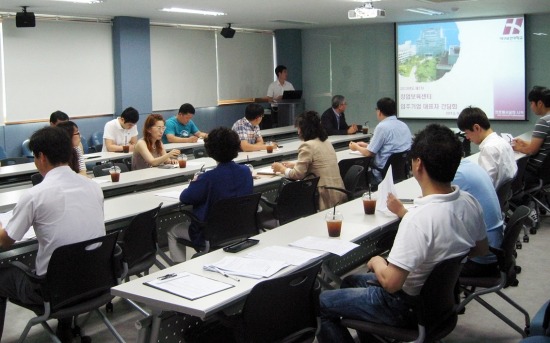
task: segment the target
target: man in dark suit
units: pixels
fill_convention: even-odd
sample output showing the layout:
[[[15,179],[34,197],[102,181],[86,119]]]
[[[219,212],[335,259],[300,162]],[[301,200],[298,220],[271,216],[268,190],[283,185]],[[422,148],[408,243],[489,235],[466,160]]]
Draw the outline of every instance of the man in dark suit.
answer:
[[[332,99],[332,107],[328,109],[322,114],[321,119],[322,124],[326,131],[328,135],[339,135],[354,134],[358,131],[357,124],[348,125],[346,122],[344,112],[347,106],[347,103],[345,97],[341,95],[335,95]]]

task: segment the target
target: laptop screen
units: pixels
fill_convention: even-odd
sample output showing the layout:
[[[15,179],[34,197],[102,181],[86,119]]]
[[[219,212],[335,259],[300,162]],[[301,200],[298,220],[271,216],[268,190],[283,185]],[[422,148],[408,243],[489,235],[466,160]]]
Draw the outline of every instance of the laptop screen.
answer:
[[[302,95],[302,90],[287,90],[283,92],[282,99],[301,99]]]

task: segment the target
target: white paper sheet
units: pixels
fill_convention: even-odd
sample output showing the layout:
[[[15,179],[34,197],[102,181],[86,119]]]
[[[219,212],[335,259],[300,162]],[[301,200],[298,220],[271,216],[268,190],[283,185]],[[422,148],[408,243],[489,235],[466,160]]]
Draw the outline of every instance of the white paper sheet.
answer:
[[[393,213],[387,208],[387,198],[389,193],[393,194],[397,197],[395,186],[393,181],[392,166],[390,166],[387,171],[386,175],[384,179],[378,186],[376,206],[376,211],[380,211],[389,214]]]
[[[354,243],[343,240],[331,238],[324,238],[309,236],[303,238],[289,244],[291,246],[315,250],[319,250],[333,253],[337,255],[342,256],[348,252],[354,249],[360,245]]]
[[[206,270],[217,272],[219,273],[218,269],[228,274],[260,279],[258,278],[268,278],[289,265],[288,263],[282,261],[251,258],[235,257],[230,257],[228,256],[219,261],[209,265],[202,267]]]
[[[194,300],[235,286],[226,283],[201,276],[185,272],[180,273],[168,274],[147,282],[144,282],[145,285],[162,290],[175,295],[183,297],[190,300]]]
[[[298,266],[304,264],[310,260],[316,258],[320,257],[322,253],[306,251],[298,249],[291,247],[275,246],[272,246],[251,252],[245,256],[248,258],[256,258],[270,260],[280,260],[292,265]]]

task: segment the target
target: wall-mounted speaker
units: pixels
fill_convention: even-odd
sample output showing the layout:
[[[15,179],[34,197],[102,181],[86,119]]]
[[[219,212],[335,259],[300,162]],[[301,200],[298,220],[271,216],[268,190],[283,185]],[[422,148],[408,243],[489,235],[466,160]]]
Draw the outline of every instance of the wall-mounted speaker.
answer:
[[[23,12],[17,12],[16,15],[16,27],[20,28],[21,27],[35,27],[36,23],[35,22],[35,14],[32,12],[27,12],[25,8],[24,8]]]
[[[235,34],[236,31],[230,27],[230,24],[228,27],[222,28],[221,32],[220,34],[225,38],[233,38]]]

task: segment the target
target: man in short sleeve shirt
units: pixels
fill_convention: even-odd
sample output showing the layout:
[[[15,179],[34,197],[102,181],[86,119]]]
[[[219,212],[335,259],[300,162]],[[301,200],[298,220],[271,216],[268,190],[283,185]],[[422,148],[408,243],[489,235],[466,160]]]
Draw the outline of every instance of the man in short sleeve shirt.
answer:
[[[488,249],[482,210],[478,202],[469,194],[450,184],[462,157],[461,143],[450,129],[436,124],[431,124],[416,135],[410,153],[412,160],[412,172],[422,191],[422,197],[415,199],[415,206],[408,211],[391,193],[388,199],[388,208],[402,218],[396,237],[387,261],[382,256],[376,256],[369,260],[367,266],[371,273],[347,276],[343,281],[340,289],[321,292],[320,298],[321,320],[321,329],[317,338],[320,343],[335,342],[354,342],[348,330],[339,323],[342,317],[389,325],[407,327],[416,325],[416,318],[410,310],[407,299],[420,293],[421,288],[436,265],[444,260],[468,254],[472,256],[485,255]],[[382,287],[369,285],[369,280],[377,280]]]
[[[262,137],[259,126],[263,118],[264,108],[258,104],[254,103],[248,105],[245,110],[245,117],[235,122],[231,129],[237,133],[241,142],[241,150],[247,152],[265,150],[266,146]]]
[[[121,116],[106,123],[104,128],[103,141],[104,141],[102,151],[105,152],[123,152],[123,146],[128,145],[129,147],[129,151],[133,151],[134,147],[137,142],[138,132],[136,125],[139,119],[139,113],[132,107],[128,107],[122,112]]]
[[[208,137],[206,133],[200,131],[193,121],[192,119],[195,113],[195,109],[190,103],[182,104],[177,114],[166,121],[166,128],[163,135],[162,140],[164,144],[171,143],[192,143],[197,142],[199,138],[203,138]]]

